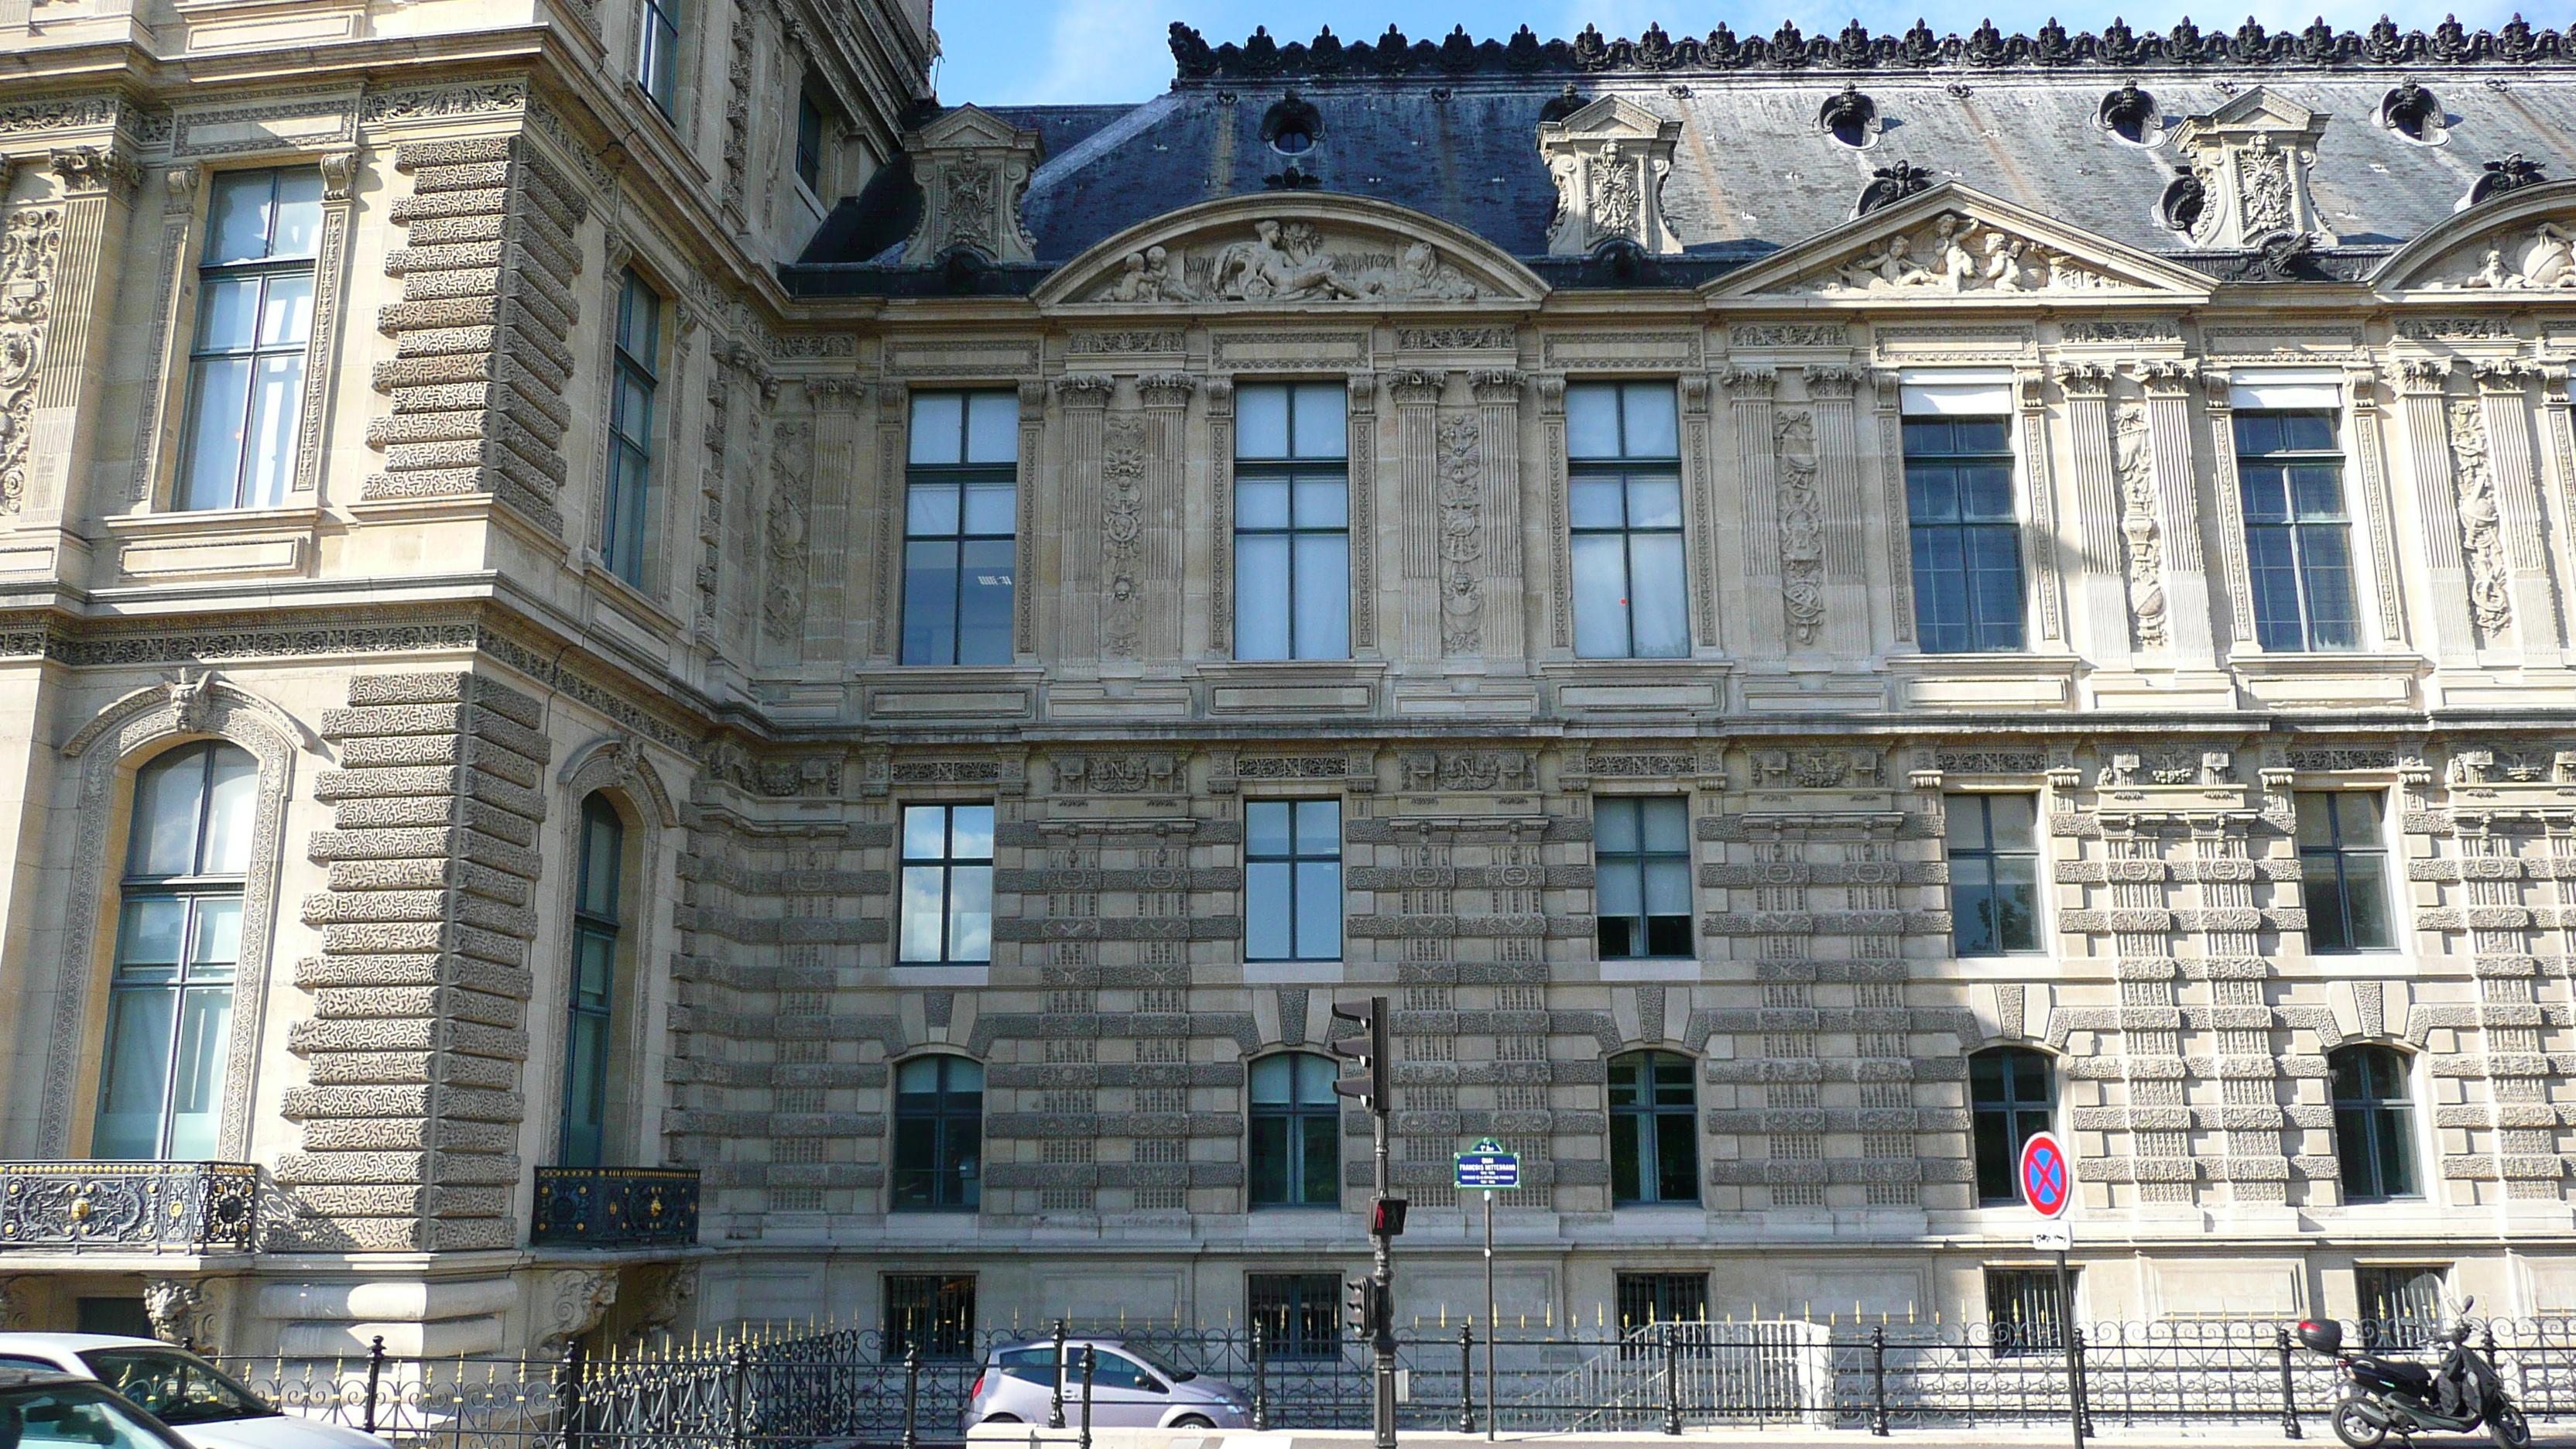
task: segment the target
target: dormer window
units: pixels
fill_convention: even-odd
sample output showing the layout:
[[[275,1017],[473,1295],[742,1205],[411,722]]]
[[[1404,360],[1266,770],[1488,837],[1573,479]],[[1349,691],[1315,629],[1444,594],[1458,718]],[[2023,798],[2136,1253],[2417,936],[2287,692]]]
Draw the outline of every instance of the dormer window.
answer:
[[[1864,149],[1876,140],[1881,128],[1876,104],[1872,98],[1859,92],[1854,85],[1846,85],[1841,91],[1828,98],[1819,109],[1818,125],[1839,143],[1854,149]]]
[[[2097,111],[2097,124],[2120,139],[2133,144],[2152,145],[2160,139],[2160,114],[2155,97],[2130,80],[2104,97]]]
[[[1271,106],[1263,118],[1259,137],[1276,152],[1284,156],[1300,156],[1312,150],[1321,134],[1321,119],[1319,110],[1292,90]]]
[[[2447,118],[2438,96],[2410,77],[2386,93],[2380,106],[2380,120],[2385,127],[2418,144],[2439,145],[2447,138]]]

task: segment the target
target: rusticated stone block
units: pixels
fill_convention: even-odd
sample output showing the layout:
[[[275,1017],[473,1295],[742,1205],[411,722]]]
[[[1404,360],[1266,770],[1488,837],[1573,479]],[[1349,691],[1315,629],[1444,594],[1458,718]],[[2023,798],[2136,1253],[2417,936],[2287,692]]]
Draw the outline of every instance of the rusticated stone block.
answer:
[[[405,141],[395,147],[396,170],[411,172],[420,168],[508,160],[512,156],[515,137],[490,137]]]

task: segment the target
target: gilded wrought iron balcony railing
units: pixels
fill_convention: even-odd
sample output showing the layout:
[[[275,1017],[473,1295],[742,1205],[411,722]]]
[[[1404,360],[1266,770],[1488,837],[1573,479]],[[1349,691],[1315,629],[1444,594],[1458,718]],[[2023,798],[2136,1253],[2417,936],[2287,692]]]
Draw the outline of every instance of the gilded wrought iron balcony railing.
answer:
[[[686,1246],[698,1241],[700,1176],[696,1169],[605,1167],[598,1168],[540,1167],[536,1171],[532,1245],[612,1248]]]
[[[0,1162],[0,1251],[247,1252],[256,1245],[261,1182],[258,1169],[249,1163],[82,1161],[78,1162]]]

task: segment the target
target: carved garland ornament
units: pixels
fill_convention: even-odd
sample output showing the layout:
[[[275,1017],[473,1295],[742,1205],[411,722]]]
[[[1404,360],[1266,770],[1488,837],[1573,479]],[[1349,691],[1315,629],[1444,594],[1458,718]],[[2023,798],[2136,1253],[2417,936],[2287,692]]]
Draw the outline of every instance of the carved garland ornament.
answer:
[[[1112,658],[1133,658],[1140,648],[1142,600],[1140,594],[1144,480],[1147,464],[1144,422],[1135,418],[1118,418],[1107,426],[1102,459],[1103,653]]]
[[[1468,301],[1480,296],[1479,286],[1445,261],[1428,241],[1412,241],[1398,253],[1328,249],[1327,239],[1309,222],[1265,219],[1253,223],[1255,236],[1208,251],[1175,256],[1167,246],[1150,247],[1124,257],[1119,274],[1095,290],[1085,301],[1146,302],[1189,302],[1354,301],[1376,299]]]
[[[772,640],[784,642],[797,638],[803,629],[808,578],[807,552],[814,424],[804,420],[791,420],[778,425],[772,466],[773,478],[771,497],[765,520],[763,549],[767,557],[768,582],[763,601],[763,629]]]
[[[2453,474],[2472,614],[2480,631],[2491,641],[2510,626],[2512,610],[2507,561],[2500,531],[2500,519],[2484,421],[2478,401],[2461,398],[2450,403],[2448,421],[2454,464]]]
[[[1837,264],[1811,274],[1792,287],[1793,291],[1828,296],[1923,292],[2059,293],[2073,291],[2138,290],[2131,284],[2085,264],[2062,252],[1962,213],[1945,212],[1912,233],[1897,232]]]
[[[2161,573],[2162,546],[2156,514],[2156,495],[2149,458],[2148,425],[2144,408],[2133,404],[2118,408],[2112,423],[2113,463],[2122,506],[2120,529],[2126,544],[2126,585],[2134,641],[2138,648],[2161,648],[2167,644],[2167,605]]]
[[[1480,427],[1473,418],[1461,416],[1444,420],[1439,426],[1436,496],[1439,512],[1439,547],[1442,569],[1440,601],[1442,650],[1447,655],[1470,655],[1482,652],[1482,600],[1479,567],[1483,554],[1483,532],[1476,464]]]
[[[61,245],[64,213],[58,208],[34,208],[15,213],[0,230],[0,512],[17,513],[24,503],[37,385],[50,302],[51,281]]]
[[[1812,411],[1782,409],[1774,424],[1777,453],[1779,529],[1782,589],[1788,625],[1796,643],[1813,644],[1825,617],[1822,557],[1823,550],[1821,505],[1816,483],[1818,452]]]

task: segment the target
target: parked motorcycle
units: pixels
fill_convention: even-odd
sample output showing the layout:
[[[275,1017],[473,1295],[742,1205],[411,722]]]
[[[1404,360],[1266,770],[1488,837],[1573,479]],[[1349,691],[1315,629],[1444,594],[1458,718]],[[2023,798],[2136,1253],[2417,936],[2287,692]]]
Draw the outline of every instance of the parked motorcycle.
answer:
[[[2350,1449],[2378,1449],[2392,1433],[2404,1439],[2418,1432],[2474,1432],[2483,1426],[2499,1449],[2527,1449],[2532,1435],[2522,1410],[2513,1403],[2491,1361],[2469,1343],[2471,1329],[2466,1315],[2476,1302],[2472,1296],[2437,1334],[2445,1349],[2438,1366],[2375,1355],[2342,1353],[2343,1334],[2339,1322],[2301,1322],[2296,1335],[2306,1349],[2333,1357],[2352,1386],[2331,1412],[2333,1433]]]

